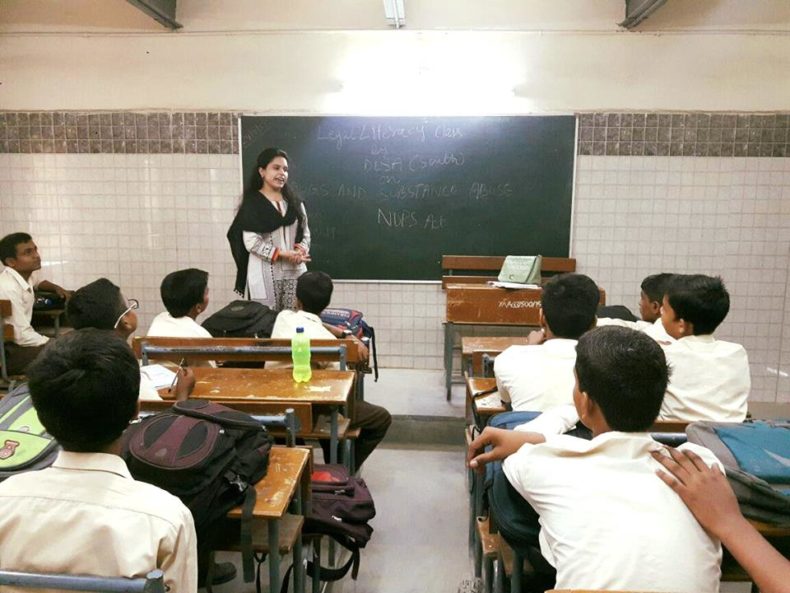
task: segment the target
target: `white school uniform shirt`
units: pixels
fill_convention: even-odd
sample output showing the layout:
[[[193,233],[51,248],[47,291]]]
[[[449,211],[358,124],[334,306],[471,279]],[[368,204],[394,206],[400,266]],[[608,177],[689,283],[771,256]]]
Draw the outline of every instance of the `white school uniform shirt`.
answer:
[[[649,454],[662,447],[645,433],[607,432],[590,441],[564,435],[556,436],[539,445],[525,445],[504,461],[503,470],[513,487],[524,497],[540,516],[540,546],[542,555],[557,569],[556,589],[621,590],[696,593],[713,593],[719,591],[721,543],[708,535],[674,491],[661,481],[654,471],[661,467]],[[686,444],[679,448],[693,450],[709,465],[718,464],[712,453],[702,447]]]
[[[163,570],[166,585],[172,593],[193,593],[197,591],[197,542],[192,514],[178,498],[155,486],[133,479],[124,461],[119,456],[102,453],[81,453],[62,451],[50,468],[13,475],[0,485],[0,541],[4,542],[0,563],[2,570],[13,570],[130,577],[142,577],[155,567]]]
[[[35,331],[32,327],[31,323],[35,299],[34,288],[41,282],[34,271],[27,281],[15,270],[6,266],[0,273],[0,298],[11,302],[12,313],[10,317],[5,318],[4,322],[12,325],[14,332],[14,341],[18,346],[29,347],[40,346],[47,343],[49,339]]]
[[[210,333],[189,316],[174,318],[169,312],[165,311],[157,315],[152,322],[146,336],[155,337],[196,338],[213,338]],[[198,361],[189,363],[193,366],[200,367],[210,367],[215,368],[217,364],[213,361]]]
[[[611,318],[597,318],[596,327],[609,326],[617,326],[629,328],[644,332],[657,342],[662,343],[670,343],[676,341],[666,331],[660,318],[653,323],[641,320],[633,321]]]
[[[319,316],[302,310],[284,310],[279,312],[272,330],[271,338],[276,339],[291,339],[296,333],[297,327],[304,327],[304,332],[308,338],[325,340],[330,339],[337,339],[323,324]],[[289,362],[266,362],[266,368],[284,368],[292,366]],[[331,363],[324,368],[339,369],[339,363]]]
[[[711,335],[695,335],[683,337],[671,344],[663,346],[667,361],[671,368],[671,376],[659,415],[659,420],[741,422],[746,418],[748,396],[750,389],[750,373],[747,353],[741,344],[717,340]]]
[[[574,377],[573,370],[576,359],[576,348],[577,340],[554,338],[539,345],[511,346],[495,357],[494,372],[500,397],[505,401],[510,401],[513,411],[541,411],[559,405],[573,402]]]

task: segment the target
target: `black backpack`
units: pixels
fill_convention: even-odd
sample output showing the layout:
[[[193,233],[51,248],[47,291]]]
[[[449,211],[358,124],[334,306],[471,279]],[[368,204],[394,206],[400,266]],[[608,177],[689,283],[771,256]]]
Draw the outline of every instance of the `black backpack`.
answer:
[[[123,455],[134,478],[157,486],[180,498],[192,513],[197,533],[199,548],[209,550],[214,542],[215,532],[231,509],[243,503],[241,537],[245,582],[253,579],[251,520],[256,497],[254,485],[266,474],[273,439],[259,422],[246,414],[206,400],[188,400],[177,403],[168,411],[150,416],[130,426],[124,436]]]
[[[213,337],[249,337],[266,338],[270,337],[278,313],[274,311],[267,306],[255,301],[236,300],[213,314],[204,321],[202,325]]]
[[[372,496],[363,479],[350,475],[346,467],[338,464],[323,464],[315,466],[311,477],[311,511],[305,518],[302,533],[305,537],[327,535],[352,553],[345,565],[337,568],[318,567],[321,581],[336,581],[342,579],[351,570],[352,578],[357,579],[360,561],[360,549],[365,547],[371,537],[373,530],[368,521],[375,517],[376,511]],[[286,574],[282,584],[281,593],[287,591],[292,565]],[[313,574],[315,567],[313,561],[307,561],[307,574]]]

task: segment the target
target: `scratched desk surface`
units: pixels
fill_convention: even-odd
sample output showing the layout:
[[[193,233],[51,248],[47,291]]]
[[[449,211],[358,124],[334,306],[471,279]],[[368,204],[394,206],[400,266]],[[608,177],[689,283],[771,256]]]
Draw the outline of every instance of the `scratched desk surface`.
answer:
[[[276,446],[271,449],[268,472],[255,486],[257,496],[252,516],[257,517],[278,519],[284,515],[306,468],[311,453],[310,449],[298,447],[292,448]],[[228,518],[241,518],[241,507],[236,507],[229,512]]]
[[[198,367],[194,369],[196,384],[190,397],[209,398],[221,404],[225,400],[234,400],[253,399],[269,401],[302,401],[317,404],[344,405],[352,392],[355,374],[353,371],[322,370],[313,370],[311,380],[306,383],[297,383],[292,379],[292,369],[257,369],[211,368]]]

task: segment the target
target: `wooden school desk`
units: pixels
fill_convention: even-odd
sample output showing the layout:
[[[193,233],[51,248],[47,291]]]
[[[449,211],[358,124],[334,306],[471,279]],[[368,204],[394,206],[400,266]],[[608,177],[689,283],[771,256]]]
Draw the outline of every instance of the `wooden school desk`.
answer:
[[[507,410],[497,390],[484,396],[475,397],[475,394],[481,393],[496,388],[496,379],[491,377],[466,377],[466,387],[467,405],[472,412],[476,424],[482,428],[487,422],[489,418],[497,414],[506,412]]]
[[[528,337],[524,336],[499,336],[493,337],[465,336],[461,338],[462,362],[462,369],[466,371],[469,376],[478,376],[482,375],[482,368],[475,368],[473,364],[473,357],[476,352],[488,354],[493,357],[495,357],[509,347],[515,345],[528,345]]]
[[[453,367],[453,349],[457,325],[524,326],[538,326],[542,288],[510,289],[500,288],[484,284],[446,284],[446,312],[444,346],[445,376],[447,401],[451,399],[451,391]],[[600,304],[605,304],[605,292],[601,289]]]
[[[539,320],[540,301],[542,292],[541,288],[517,289],[505,289],[483,284],[448,284],[446,288],[446,312],[444,346],[446,397],[450,401],[453,369],[453,349],[457,325],[483,325],[538,326]]]
[[[292,550],[294,567],[294,591],[300,593],[304,592],[304,566],[302,559],[301,531],[304,519],[303,514],[309,499],[311,450],[306,448],[274,446],[271,450],[267,474],[255,486],[257,496],[252,515],[253,521],[252,537],[254,550],[268,553],[270,591],[276,592],[280,590],[280,555]],[[228,515],[229,520],[218,537],[216,550],[240,551],[239,539],[242,510],[240,506],[231,510]],[[288,514],[287,510],[292,499],[296,502],[295,514]]]
[[[338,439],[347,431],[353,412],[354,375],[354,371],[313,370],[311,380],[306,383],[293,382],[292,369],[256,369],[195,367],[196,384],[190,397],[210,400],[252,414],[260,413],[267,414],[283,413],[287,407],[293,408],[302,428],[297,434],[305,438],[330,438],[330,463],[336,463]],[[330,411],[329,426],[322,422],[315,410],[327,407]],[[173,402],[141,402],[144,409],[159,409]],[[346,409],[346,417],[341,422],[339,418],[340,407]]]

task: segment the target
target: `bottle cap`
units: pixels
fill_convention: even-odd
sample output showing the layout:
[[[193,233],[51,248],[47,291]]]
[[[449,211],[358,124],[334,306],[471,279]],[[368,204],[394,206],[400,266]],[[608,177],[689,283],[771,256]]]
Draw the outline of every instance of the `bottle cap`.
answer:
[[[304,328],[302,327],[297,327],[296,329],[296,333],[302,333],[304,332]]]

